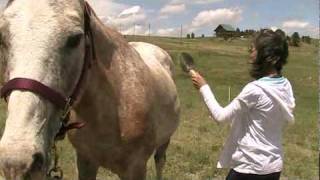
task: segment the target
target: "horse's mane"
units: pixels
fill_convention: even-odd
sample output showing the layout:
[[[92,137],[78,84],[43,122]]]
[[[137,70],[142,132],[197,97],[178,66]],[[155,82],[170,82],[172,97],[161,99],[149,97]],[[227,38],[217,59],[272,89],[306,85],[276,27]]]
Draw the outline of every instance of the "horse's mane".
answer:
[[[97,14],[91,6],[86,2],[86,3],[88,7],[89,13],[91,14],[91,18],[94,18],[97,23],[98,21],[98,25],[103,29],[105,33],[108,37],[108,39],[113,40],[113,42],[115,42],[119,43],[123,45],[128,43],[122,34],[118,32],[119,31],[113,29],[109,27],[99,18]]]
[[[7,62],[9,54],[8,54],[10,46],[9,37],[10,39],[9,29],[8,31],[7,26],[2,26],[2,23],[0,26],[1,31],[0,36],[0,83],[1,85],[6,77],[5,76],[6,73],[5,72],[7,68]],[[1,22],[3,20],[1,19],[0,19]]]

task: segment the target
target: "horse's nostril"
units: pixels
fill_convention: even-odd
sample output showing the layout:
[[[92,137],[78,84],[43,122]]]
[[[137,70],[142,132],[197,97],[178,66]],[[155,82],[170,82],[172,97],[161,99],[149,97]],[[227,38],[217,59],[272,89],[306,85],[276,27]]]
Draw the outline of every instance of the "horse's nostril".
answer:
[[[43,157],[42,153],[36,153],[31,157],[33,157],[33,161],[30,168],[30,171],[36,171],[42,169],[42,168],[44,164],[44,155]]]

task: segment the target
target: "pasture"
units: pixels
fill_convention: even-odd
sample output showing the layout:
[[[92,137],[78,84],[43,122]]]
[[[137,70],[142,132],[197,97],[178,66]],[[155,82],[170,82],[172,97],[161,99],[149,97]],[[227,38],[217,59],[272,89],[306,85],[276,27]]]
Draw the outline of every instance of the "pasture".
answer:
[[[228,101],[228,90],[231,86],[231,97],[233,98],[239,93],[246,83],[252,80],[248,74],[249,65],[247,65],[249,40],[234,40],[229,42],[214,38],[194,39],[183,39],[182,42],[177,38],[141,37],[127,37],[129,41],[140,41],[149,42],[158,45],[169,52],[173,59],[176,65],[176,74],[175,79],[178,89],[181,105],[181,112],[180,125],[177,131],[173,137],[167,153],[167,163],[164,172],[165,179],[170,180],[199,180],[224,179],[227,173],[227,170],[220,170],[216,168],[216,164],[218,156],[229,130],[228,125],[219,125],[210,118],[209,114],[200,97],[200,94],[194,89],[188,76],[181,71],[178,60],[179,53],[183,51],[191,53],[195,58],[198,69],[206,78],[221,105],[227,105]],[[318,129],[317,125],[318,107],[318,46],[303,44],[302,47],[296,48],[290,47],[289,63],[285,68],[284,74],[291,82],[293,86],[297,105],[295,112],[296,120],[295,125],[285,128],[283,141],[285,152],[285,163],[282,179],[309,180],[317,179],[318,175]],[[66,180],[75,179],[75,172],[74,153],[70,144],[66,140],[59,143],[60,163],[64,170]],[[5,104],[1,100],[0,109],[0,136],[2,133],[5,122]],[[153,158],[148,162],[148,180],[154,180],[156,175]],[[100,169],[98,178],[99,180],[110,179],[119,179],[107,171]]]

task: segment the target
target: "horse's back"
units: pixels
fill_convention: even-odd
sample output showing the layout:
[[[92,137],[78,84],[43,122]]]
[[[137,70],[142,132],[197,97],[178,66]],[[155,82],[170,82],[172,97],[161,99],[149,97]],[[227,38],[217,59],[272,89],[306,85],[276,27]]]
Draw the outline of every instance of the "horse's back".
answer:
[[[152,87],[152,91],[159,97],[157,104],[174,104],[178,100],[177,95],[177,91],[175,83],[173,78],[174,74],[174,64],[171,58],[168,53],[159,47],[152,44],[141,42],[130,42],[129,44],[137,51],[148,70],[152,82],[153,80]]]
[[[155,103],[154,112],[152,113],[154,125],[156,133],[156,144],[160,145],[166,142],[172,134],[176,129],[178,125],[179,120],[179,116],[180,106],[175,83],[173,78],[174,74],[174,64],[171,58],[168,53],[159,47],[148,43],[140,42],[130,42],[129,44],[138,52],[144,62],[150,70],[153,81],[153,90],[156,95],[155,99]]]
[[[141,42],[132,42],[128,43],[133,47],[135,48],[135,49],[140,55],[147,65],[151,66],[151,63],[153,63],[152,67],[149,68],[164,68],[169,75],[173,78],[174,74],[174,64],[169,54],[164,50],[159,47],[149,43]],[[160,63],[162,67],[157,67],[156,62],[158,62]]]

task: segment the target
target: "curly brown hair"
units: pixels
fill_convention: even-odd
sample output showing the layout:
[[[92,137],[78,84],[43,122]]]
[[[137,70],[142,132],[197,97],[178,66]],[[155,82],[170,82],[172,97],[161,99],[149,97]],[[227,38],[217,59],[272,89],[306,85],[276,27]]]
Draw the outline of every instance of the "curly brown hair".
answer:
[[[275,32],[269,29],[264,29],[257,33],[253,40],[253,44],[257,52],[256,60],[252,64],[251,71],[250,69],[250,74],[253,78],[258,79],[268,75],[269,72],[276,70],[279,76],[281,74],[282,68],[287,62],[287,58],[289,54],[288,48],[288,44],[285,33],[279,29]]]

